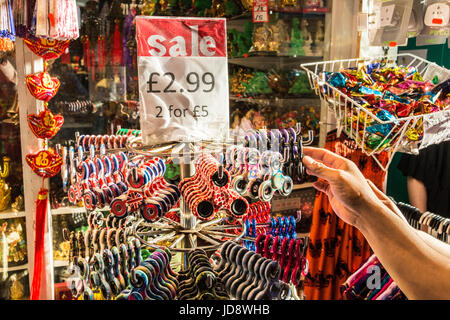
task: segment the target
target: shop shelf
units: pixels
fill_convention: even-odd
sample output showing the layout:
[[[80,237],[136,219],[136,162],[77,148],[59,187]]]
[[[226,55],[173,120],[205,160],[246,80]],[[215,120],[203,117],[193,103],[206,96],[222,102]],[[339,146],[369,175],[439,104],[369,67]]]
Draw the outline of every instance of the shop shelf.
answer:
[[[17,266],[5,268],[0,268],[0,273],[2,273],[6,271],[9,272],[19,271],[28,269],[28,264],[29,263]]]
[[[7,219],[23,217],[27,216],[25,211],[16,212],[12,211],[3,211],[5,212],[0,212],[0,220]]]
[[[320,101],[317,96],[309,95],[290,97],[280,98],[276,97],[270,98],[264,96],[246,97],[242,97],[235,95],[230,96],[230,101],[236,101],[241,102],[252,103],[260,105],[274,105],[282,107],[283,106],[289,106],[298,105],[299,103],[303,103],[311,104],[320,105]]]
[[[53,215],[60,215],[78,213],[86,213],[87,211],[85,207],[72,206],[68,206],[66,207],[62,207],[55,209],[51,209],[52,216]],[[105,206],[105,207],[100,209],[96,209],[96,210],[101,211],[110,211],[109,206]]]
[[[313,187],[313,183],[308,182],[306,183],[298,184],[294,184],[293,190],[298,190],[305,189]]]
[[[53,261],[53,265],[55,268],[62,267],[67,267],[69,264],[70,263],[66,260],[55,260]]]
[[[60,215],[76,213],[82,213],[86,212],[86,209],[83,207],[71,206],[67,206],[69,207],[62,207],[55,209],[51,209],[52,216],[53,215]]]
[[[323,60],[323,56],[284,56],[262,55],[250,55],[247,57],[243,57],[229,58],[228,61],[231,64],[238,65],[250,68],[262,70],[277,69],[292,69],[299,68],[302,63],[308,63],[315,62]]]

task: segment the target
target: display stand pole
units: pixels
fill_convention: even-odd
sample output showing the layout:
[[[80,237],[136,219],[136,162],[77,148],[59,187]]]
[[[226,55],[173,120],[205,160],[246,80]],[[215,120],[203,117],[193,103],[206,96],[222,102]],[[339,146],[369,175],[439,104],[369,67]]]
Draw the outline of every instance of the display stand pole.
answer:
[[[36,211],[36,202],[39,191],[42,185],[42,178],[35,174],[27,164],[25,158],[26,154],[38,152],[40,149],[44,149],[43,140],[36,138],[28,126],[27,120],[27,116],[32,113],[37,114],[44,109],[43,102],[34,98],[28,91],[25,80],[27,75],[30,74],[43,71],[44,68],[43,59],[32,53],[24,43],[22,39],[17,38],[16,43],[16,59],[17,77],[18,81],[17,85],[20,125],[21,153],[23,173],[23,179],[24,201],[26,216],[26,233],[28,260],[29,282],[31,288],[34,267]],[[50,300],[54,299],[53,285],[54,274],[53,265],[53,252],[51,234],[51,216],[50,205],[48,204],[46,221],[44,246],[45,250],[44,265],[41,282],[40,299],[45,300]],[[48,178],[43,186],[48,189]]]
[[[196,225],[196,218],[191,212],[187,204],[186,204],[182,198],[180,206],[180,222],[181,226],[185,229],[194,229]],[[185,178],[193,176],[193,165],[190,156],[186,156],[180,157],[180,178],[181,180]],[[190,248],[195,247],[195,243],[196,241],[195,237],[189,234],[189,235],[184,237],[184,239],[180,242],[179,246],[182,248]],[[185,270],[187,266],[187,253],[181,253],[182,260],[181,266],[182,270]]]

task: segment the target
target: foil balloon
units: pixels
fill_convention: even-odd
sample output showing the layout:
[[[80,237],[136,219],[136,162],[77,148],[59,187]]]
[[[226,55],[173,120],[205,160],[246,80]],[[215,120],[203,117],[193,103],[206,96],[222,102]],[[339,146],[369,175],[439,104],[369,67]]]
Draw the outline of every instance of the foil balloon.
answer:
[[[48,73],[44,71],[37,74],[31,74],[26,77],[26,83],[28,88],[30,92],[36,99],[41,100],[47,102],[53,98],[56,94],[60,86],[60,82],[57,78],[51,77]]]
[[[41,57],[45,60],[49,60],[56,59],[61,56],[70,44],[70,40],[62,40],[39,38],[27,38],[23,40],[27,46],[32,52]]]
[[[51,149],[49,150],[42,150],[35,154],[28,154],[25,158],[27,163],[33,171],[39,176],[45,178],[49,178],[54,176],[60,172],[62,164],[62,158],[56,153]]]
[[[46,109],[38,114],[32,114],[28,115],[27,120],[28,124],[35,136],[41,139],[50,139],[56,135],[62,126],[64,122],[64,117],[61,115],[53,115],[50,110]]]

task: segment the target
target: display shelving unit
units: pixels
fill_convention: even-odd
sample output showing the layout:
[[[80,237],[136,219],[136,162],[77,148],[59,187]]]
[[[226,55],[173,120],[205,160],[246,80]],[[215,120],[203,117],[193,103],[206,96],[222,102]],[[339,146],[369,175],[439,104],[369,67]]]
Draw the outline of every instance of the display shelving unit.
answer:
[[[43,71],[43,60],[34,55],[24,44],[19,37],[16,43],[16,64],[18,81],[20,128],[28,129],[26,118],[28,114],[40,112],[43,103],[33,98],[29,93],[23,80],[27,74]],[[25,218],[28,254],[28,263],[14,268],[21,270],[28,268],[30,284],[33,276],[34,254],[34,246],[35,202],[38,190],[41,185],[42,180],[32,172],[30,168],[22,161],[24,186],[24,193],[25,211],[17,213],[0,213],[0,220],[19,217]],[[66,268],[66,264],[62,261],[53,259],[53,220],[57,218],[85,212],[84,208],[70,206],[51,210],[49,204],[45,240],[45,266],[41,291],[41,299],[54,299],[54,281],[56,269]],[[288,57],[266,56],[253,54],[246,57],[233,57],[229,59],[230,66],[243,66],[266,71],[270,69],[299,69],[301,63],[314,62],[329,58],[329,52],[335,44],[331,44],[331,48],[325,47],[323,56],[306,56]],[[334,17],[340,14],[340,19],[345,19],[345,16],[333,10],[329,10],[322,12],[289,12],[278,12],[281,16],[289,18],[294,15],[300,18],[324,19],[325,38],[324,43],[328,42],[332,35],[336,36],[338,28],[332,26],[335,22]],[[97,125],[94,121],[80,122],[80,117],[72,116],[67,116],[66,122],[53,142],[58,143],[57,138],[68,138],[73,139],[74,133],[77,129],[88,130],[95,130]],[[267,99],[231,97],[231,100],[248,99],[248,102],[259,101],[263,104],[273,104],[281,108],[287,105],[293,105],[301,99],[311,99],[311,95],[306,97],[271,98]],[[39,142],[29,130],[22,130],[21,137],[22,160],[29,153],[40,149]],[[228,27],[241,23],[245,19],[249,20],[252,16],[248,15],[228,19]],[[294,187],[298,189],[311,187],[311,183],[306,183]],[[339,8],[335,0],[329,0],[329,7]],[[343,0],[348,5],[356,5],[358,0]],[[324,143],[325,132],[321,135],[319,145]],[[79,75],[86,78],[86,72],[80,70]],[[17,269],[9,268],[9,271]],[[50,184],[45,186],[51,188]],[[352,56],[350,53],[345,56]]]

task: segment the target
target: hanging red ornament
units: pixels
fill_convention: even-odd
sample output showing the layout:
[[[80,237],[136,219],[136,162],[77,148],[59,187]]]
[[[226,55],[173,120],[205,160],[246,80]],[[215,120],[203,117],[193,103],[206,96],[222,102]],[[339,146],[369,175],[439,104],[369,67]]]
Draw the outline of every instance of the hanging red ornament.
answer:
[[[54,137],[58,132],[62,126],[64,122],[64,117],[58,114],[54,115],[50,110],[46,109],[38,114],[32,114],[28,115],[27,120],[29,126],[33,132],[35,136],[41,139],[50,139]]]
[[[122,65],[122,57],[123,59],[122,47],[121,34],[120,34],[118,21],[116,19],[115,24],[115,29],[113,37],[112,50],[112,64],[115,65]]]
[[[92,58],[91,56],[90,41],[88,36],[84,36],[82,39],[83,47],[83,53],[84,65],[87,71],[91,70],[92,66],[92,61],[91,63]]]
[[[106,54],[105,49],[105,40],[103,35],[100,35],[97,43],[97,47],[98,67],[99,72],[104,72],[105,70],[105,58],[104,58]]]
[[[70,40],[62,40],[39,38],[28,38],[24,39],[25,43],[32,52],[46,60],[56,59],[66,50],[70,43]]]
[[[35,154],[28,154],[25,158],[27,163],[36,174],[44,178],[49,178],[54,176],[60,172],[63,158],[53,151],[54,150],[48,149],[50,150],[42,150]]]
[[[48,73],[44,71],[37,74],[31,74],[26,77],[26,83],[28,88],[30,92],[36,99],[45,101],[47,102],[55,96],[60,86],[60,82],[56,77],[51,77]]]
[[[35,246],[34,265],[33,277],[30,292],[30,300],[39,300],[40,294],[41,285],[43,269],[45,264],[44,261],[44,250],[45,228],[47,212],[48,202],[48,189],[41,188],[38,194],[38,198],[36,202]]]

